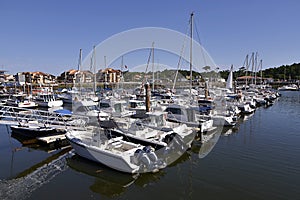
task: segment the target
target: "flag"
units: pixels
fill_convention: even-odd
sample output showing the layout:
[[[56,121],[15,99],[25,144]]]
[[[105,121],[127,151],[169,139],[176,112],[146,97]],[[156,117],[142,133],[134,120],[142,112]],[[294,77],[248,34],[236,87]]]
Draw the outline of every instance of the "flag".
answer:
[[[125,73],[129,71],[127,65],[124,66],[124,71],[121,72],[124,73]]]

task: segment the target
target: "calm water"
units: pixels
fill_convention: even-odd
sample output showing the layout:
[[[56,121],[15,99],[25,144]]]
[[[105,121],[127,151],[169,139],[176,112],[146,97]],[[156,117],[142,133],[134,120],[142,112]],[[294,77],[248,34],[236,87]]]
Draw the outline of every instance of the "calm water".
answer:
[[[0,198],[15,199],[155,199],[270,199],[299,199],[300,193],[300,92],[282,92],[282,96],[271,108],[258,108],[253,115],[240,120],[240,124],[234,129],[227,129],[219,138],[215,138],[215,141],[202,146],[196,143],[191,150],[184,154],[178,162],[156,174],[143,174],[138,177],[120,173],[81,158],[75,155],[67,154],[63,150],[48,151],[35,146],[29,147],[22,146],[16,139],[12,138],[9,127],[5,126],[0,126]]]

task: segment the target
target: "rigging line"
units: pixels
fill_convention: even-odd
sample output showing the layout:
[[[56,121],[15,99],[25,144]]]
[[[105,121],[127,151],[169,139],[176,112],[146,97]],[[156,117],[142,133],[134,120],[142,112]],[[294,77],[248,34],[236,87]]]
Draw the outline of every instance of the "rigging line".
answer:
[[[147,73],[148,69],[148,68],[152,54],[152,50],[154,47],[154,42],[152,42],[152,48],[151,48],[147,62],[147,65],[145,71],[145,75]],[[147,76],[144,76],[144,80],[146,77]]]
[[[203,50],[202,45],[202,41],[201,43],[200,37],[197,26],[197,23],[194,23],[195,29],[197,36],[198,40],[200,44],[202,57],[204,62],[204,65],[207,66],[207,64]]]
[[[182,56],[184,53],[185,48],[186,44],[188,38],[186,37],[185,36],[182,47],[180,54],[179,61],[178,59],[177,69],[175,74],[174,81],[172,89],[173,92],[174,90],[177,79],[178,73],[181,68],[181,64]],[[186,34],[184,35],[188,35],[188,33],[190,26],[191,21],[189,18],[189,22],[186,29]]]
[[[245,58],[244,62],[242,66],[243,68],[244,66],[245,70],[248,70],[248,64],[249,66],[248,61],[248,55],[249,57],[248,53]]]
[[[148,69],[148,68],[152,54],[152,50],[154,47],[154,42],[152,42],[152,47],[150,51],[146,67],[144,75],[144,78],[141,85],[140,94],[141,95],[144,85],[144,84],[146,80],[147,74],[146,76]]]

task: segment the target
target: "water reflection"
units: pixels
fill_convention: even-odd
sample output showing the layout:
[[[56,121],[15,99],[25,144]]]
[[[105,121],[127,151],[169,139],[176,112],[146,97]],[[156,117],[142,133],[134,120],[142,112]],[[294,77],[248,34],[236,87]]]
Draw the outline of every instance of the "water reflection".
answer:
[[[123,173],[116,171],[98,163],[88,160],[77,155],[75,155],[67,159],[67,165],[76,171],[92,176],[96,178],[94,183],[89,187],[91,191],[101,194],[108,197],[115,197],[120,195],[125,192],[126,188],[130,186],[130,185],[134,183],[138,176],[136,173],[135,175]]]
[[[11,133],[11,137],[15,139],[22,144],[22,147],[19,148],[30,148],[32,149],[44,151],[50,153],[57,150],[65,148],[70,146],[70,145],[67,140],[59,140],[50,144],[46,145],[44,144],[40,144],[36,138],[30,139],[23,137],[17,133],[16,133],[12,131]]]
[[[128,174],[116,171],[98,163],[88,160],[79,156],[75,154],[74,156],[67,158],[67,165],[74,170],[78,172],[83,173],[96,178],[93,184],[89,186],[89,189],[94,192],[105,196],[110,198],[113,197],[117,197],[121,195],[132,185],[138,186],[143,188],[158,182],[166,175],[166,170],[161,170],[155,173]],[[190,158],[190,154],[186,151],[181,157],[171,164],[168,168],[170,168],[184,162]]]
[[[54,177],[63,172],[66,168],[65,158],[70,155],[69,152],[72,148],[66,148],[38,163],[26,169],[19,173],[14,177],[10,179],[6,180],[0,180],[0,200],[9,199],[25,199],[29,197],[36,190],[53,179]]]
[[[228,136],[232,134],[237,133],[239,129],[239,126],[234,126],[236,127],[223,127],[223,129],[221,133],[222,136]]]
[[[204,143],[201,142],[197,140],[194,141],[192,145],[191,150],[194,153],[199,155],[197,156],[201,159],[207,156],[212,150],[217,143],[221,134],[220,130],[219,132],[218,130],[209,140]]]

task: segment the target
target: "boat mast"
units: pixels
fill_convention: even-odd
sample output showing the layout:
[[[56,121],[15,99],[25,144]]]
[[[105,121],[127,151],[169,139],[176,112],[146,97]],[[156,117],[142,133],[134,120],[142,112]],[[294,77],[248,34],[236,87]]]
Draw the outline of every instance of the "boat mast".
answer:
[[[152,43],[152,90],[154,93],[155,87],[154,83],[155,79],[154,66],[154,43]]]
[[[257,73],[258,65],[257,64],[258,54],[256,51],[255,58],[255,69],[254,72],[255,78],[254,82],[255,80],[255,86],[257,82],[256,78],[257,80]]]
[[[93,62],[94,76],[94,89],[93,87],[94,91],[94,94],[96,94],[97,85],[96,78],[96,57],[95,46],[93,46]]]
[[[247,87],[248,81],[247,74],[249,73],[247,73],[249,65],[248,59],[249,55],[247,54],[245,59],[244,66],[246,66],[246,67],[245,71],[246,69],[245,77],[246,75],[245,86],[245,90]]]
[[[118,89],[120,88],[120,83],[119,82],[121,82],[122,86],[121,84],[122,90],[124,90],[123,87],[123,64],[124,66],[123,61],[123,55],[121,58],[121,72],[120,81],[118,81],[118,85],[117,83]]]
[[[262,58],[260,61],[259,67],[260,65],[260,71],[261,81],[261,85],[263,85],[262,82],[263,84],[263,79],[262,66]]]
[[[82,49],[80,48],[79,56],[78,65],[78,72],[76,72],[80,75],[79,78],[79,86],[81,92],[81,81],[84,81],[82,79],[83,73],[81,72],[82,64]]]
[[[254,71],[254,52],[253,52],[250,59],[251,61],[251,67],[252,65],[251,72],[251,83],[253,86],[253,77],[254,73],[253,75]]]
[[[189,95],[191,101],[192,85],[192,51],[193,35],[193,17],[194,13],[192,12],[190,16],[190,86],[189,86],[190,93]]]
[[[81,69],[82,53],[82,49],[81,48],[79,54],[78,67],[78,71],[82,70]]]

